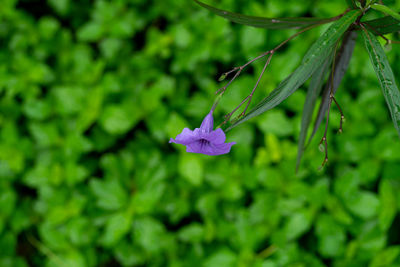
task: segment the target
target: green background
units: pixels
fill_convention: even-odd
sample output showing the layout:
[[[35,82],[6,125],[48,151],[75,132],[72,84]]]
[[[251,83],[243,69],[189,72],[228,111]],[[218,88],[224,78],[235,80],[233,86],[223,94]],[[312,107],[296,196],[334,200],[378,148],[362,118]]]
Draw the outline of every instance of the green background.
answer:
[[[237,142],[230,154],[216,157],[186,153],[184,146],[168,143],[169,137],[175,137],[184,127],[197,128],[212,105],[220,74],[274,47],[297,31],[293,30],[273,31],[232,24],[187,0],[150,1],[140,0],[89,1],[51,0],[2,0],[0,7],[0,266],[208,266],[212,267],[239,266],[273,267],[278,266],[400,266],[400,215],[400,143],[365,48],[359,38],[349,69],[336,96],[346,116],[343,135],[337,135],[340,117],[336,108],[332,109],[328,136],[330,161],[326,168],[319,170],[324,154],[319,151],[318,144],[323,133],[320,129],[306,152],[299,172],[294,174],[301,115],[307,86],[303,87],[276,108],[228,132],[226,140]],[[242,1],[224,0],[211,2],[219,7],[251,15],[274,17],[293,16],[331,17],[346,10],[346,1],[300,1],[294,0]],[[253,104],[265,96],[296,67],[307,49],[328,26],[323,26],[299,36],[275,54],[256,94]],[[215,113],[217,124],[250,92],[264,63],[256,62],[229,87]],[[400,48],[395,44],[387,54],[395,75],[400,73]],[[400,10],[400,4],[388,1],[395,10]]]

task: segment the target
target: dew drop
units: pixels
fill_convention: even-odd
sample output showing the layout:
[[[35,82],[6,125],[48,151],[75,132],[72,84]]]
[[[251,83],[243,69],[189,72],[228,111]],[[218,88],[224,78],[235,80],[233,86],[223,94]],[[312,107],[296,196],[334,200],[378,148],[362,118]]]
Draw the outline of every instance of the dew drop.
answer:
[[[393,82],[389,80],[384,80],[381,82],[385,85],[388,85],[389,86],[393,84]],[[390,92],[391,94],[391,91]]]

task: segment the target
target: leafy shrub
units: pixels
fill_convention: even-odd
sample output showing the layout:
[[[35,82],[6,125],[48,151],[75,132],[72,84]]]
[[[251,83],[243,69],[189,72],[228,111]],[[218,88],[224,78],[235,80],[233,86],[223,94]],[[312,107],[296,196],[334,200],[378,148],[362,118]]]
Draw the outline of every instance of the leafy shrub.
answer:
[[[321,156],[314,141],[305,153],[302,168],[294,174],[302,107],[306,94],[304,86],[275,109],[231,131],[229,138],[237,143],[229,156],[213,157],[185,153],[183,148],[166,143],[184,127],[195,128],[208,112],[212,96],[218,86],[218,75],[233,65],[238,65],[281,42],[296,31],[291,30],[275,32],[235,25],[204,10],[191,1],[107,1],[3,0],[0,11],[0,122],[0,266],[348,266],[396,266],[400,264],[398,223],[400,156],[400,146],[366,50],[357,46],[348,71],[337,94],[347,118],[342,136],[332,134],[339,127],[340,115],[334,110],[331,115],[331,162],[323,172],[318,170]],[[302,15],[329,17],[347,9],[345,1],[284,1],[224,1],[219,5],[242,13],[273,17],[292,17]],[[259,100],[298,66],[308,46],[325,30],[323,26],[290,43],[274,58],[275,63],[265,75],[254,98]],[[253,70],[243,74],[221,100],[217,117],[230,112],[247,94],[262,67],[255,63]],[[395,74],[400,72],[398,48],[395,43],[387,54]],[[388,1],[394,9],[400,9],[399,3]]]

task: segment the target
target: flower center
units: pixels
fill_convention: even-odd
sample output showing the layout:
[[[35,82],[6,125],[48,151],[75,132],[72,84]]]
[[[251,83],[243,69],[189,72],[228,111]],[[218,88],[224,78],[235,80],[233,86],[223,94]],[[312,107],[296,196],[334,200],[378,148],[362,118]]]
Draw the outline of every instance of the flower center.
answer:
[[[211,143],[207,140],[205,139],[201,139],[199,140],[200,144],[200,147],[203,148],[203,147],[208,145]]]

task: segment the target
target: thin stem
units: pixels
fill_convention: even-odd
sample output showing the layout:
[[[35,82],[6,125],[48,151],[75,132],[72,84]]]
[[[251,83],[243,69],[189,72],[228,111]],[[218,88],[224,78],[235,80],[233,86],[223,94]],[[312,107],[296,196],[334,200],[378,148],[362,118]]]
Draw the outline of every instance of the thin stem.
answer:
[[[224,124],[228,122],[233,114],[248,100],[249,96],[248,96],[244,99],[243,99],[241,103],[230,113],[225,116],[225,119],[223,123],[221,124]]]
[[[325,21],[304,28],[279,44],[274,48],[270,50],[265,52],[258,56],[252,59],[243,65],[238,67],[236,67],[229,71],[222,74],[222,76],[227,76],[232,73],[237,72],[235,74],[229,81],[226,85],[217,90],[215,94],[220,94],[221,97],[224,94],[226,90],[232,83],[241,73],[246,67],[257,60],[262,58],[269,54],[270,55],[267,60],[260,75],[259,76],[257,81],[250,94],[242,100],[242,102],[230,113],[226,115],[223,124],[230,120],[231,116],[247,101],[246,106],[243,111],[238,117],[244,116],[250,104],[255,91],[258,86],[265,71],[267,67],[270,63],[272,56],[276,51],[287,43],[295,38],[301,34],[309,30],[328,22],[334,21],[340,18],[345,14],[351,10],[347,9],[344,13]],[[213,105],[212,111],[215,109],[216,105]]]
[[[264,57],[269,54],[270,55],[267,60],[261,73],[258,78],[256,84],[250,94],[230,113],[225,116],[225,120],[223,124],[227,122],[236,111],[247,101],[248,102],[243,112],[239,116],[243,116],[247,110],[255,91],[258,86],[265,71],[267,66],[269,65],[273,55],[276,51],[288,42],[304,32],[309,30],[320,25],[321,24],[316,24],[305,28],[298,32],[294,34],[287,39],[271,50],[267,51],[256,57],[252,59],[243,65],[238,67],[236,67],[222,75],[228,75],[236,71],[235,75],[231,79],[225,86],[217,90],[215,94],[219,94],[223,95],[229,85],[239,76],[243,69],[252,63],[259,59]]]
[[[254,93],[259,84],[260,81],[265,71],[271,60],[273,54],[271,53],[266,62],[262,70],[261,74],[260,74],[256,83],[252,90],[252,92],[243,100],[242,101],[232,112],[225,116],[225,121],[222,123],[226,123],[237,110],[247,101],[246,107],[245,108],[241,114],[240,113],[239,117],[245,115],[245,113],[252,99]]]
[[[226,90],[229,85],[239,76],[243,69],[255,61],[271,53],[271,51],[267,51],[253,59],[249,61],[243,65],[238,67],[236,67],[229,71],[223,74],[224,75],[228,75],[233,72],[236,71],[237,71],[233,77],[225,86],[221,88],[216,91],[216,94],[220,93],[223,94]]]
[[[342,110],[335,97],[333,95],[332,98],[336,105],[341,115],[340,122],[340,124],[338,132],[341,133],[343,132],[343,127],[342,129],[344,118],[345,120],[344,114]]]
[[[322,144],[324,144],[324,148],[325,156],[324,160],[322,164],[322,168],[328,161],[328,149],[327,134],[329,122],[329,117],[331,105],[332,101],[330,100],[328,104],[327,116],[325,128],[324,134],[320,142],[320,146]]]
[[[244,65],[233,68],[233,69],[222,74],[223,76],[227,76],[232,73],[236,71],[236,72],[232,79],[224,86],[217,90],[215,94],[221,93],[222,94],[226,91],[227,87],[239,76],[243,69],[247,67],[247,66],[261,58],[265,57],[266,55],[275,53],[276,51],[288,42],[295,38],[299,35],[311,29],[321,25],[322,23],[318,24],[315,24],[304,28],[300,31],[294,34],[274,48],[265,52],[258,56],[252,59],[246,63]],[[337,19],[344,15],[342,14],[334,18],[332,18],[332,21]],[[344,14],[348,12],[347,10]]]
[[[57,262],[58,266],[66,266],[66,265],[59,256],[58,256],[52,251],[42,243],[30,234],[28,234],[27,237],[28,242],[34,247],[39,250],[49,258],[53,260],[55,261],[53,262]]]
[[[246,114],[245,113],[252,99],[254,93],[259,84],[262,77],[265,72],[265,71],[271,60],[273,53],[272,51],[266,62],[262,70],[254,87],[250,95],[249,96],[248,101],[245,108],[241,114],[242,116]]]
[[[263,259],[267,258],[273,254],[278,250],[278,247],[276,245],[272,245],[268,247],[262,251],[257,255],[257,257]]]
[[[332,103],[333,98],[334,100],[333,89],[334,76],[336,69],[336,57],[339,41],[338,41],[335,46],[334,54],[333,59],[331,74],[329,89],[329,98],[328,105],[326,122],[324,134],[320,142],[320,145],[324,143],[324,148],[325,156],[324,160],[322,163],[322,168],[328,161],[328,149],[327,134],[329,122],[330,111]],[[344,118],[342,111],[341,113],[342,117]],[[339,108],[341,112],[341,108],[339,106]],[[342,118],[341,120],[341,124],[342,126]],[[336,99],[335,102],[336,104]],[[340,127],[341,130],[341,126]]]
[[[276,52],[277,50],[288,42],[295,38],[299,35],[309,30],[321,25],[322,24],[315,24],[304,28],[300,31],[294,34],[284,41],[278,45],[278,46],[271,50],[272,53]]]

